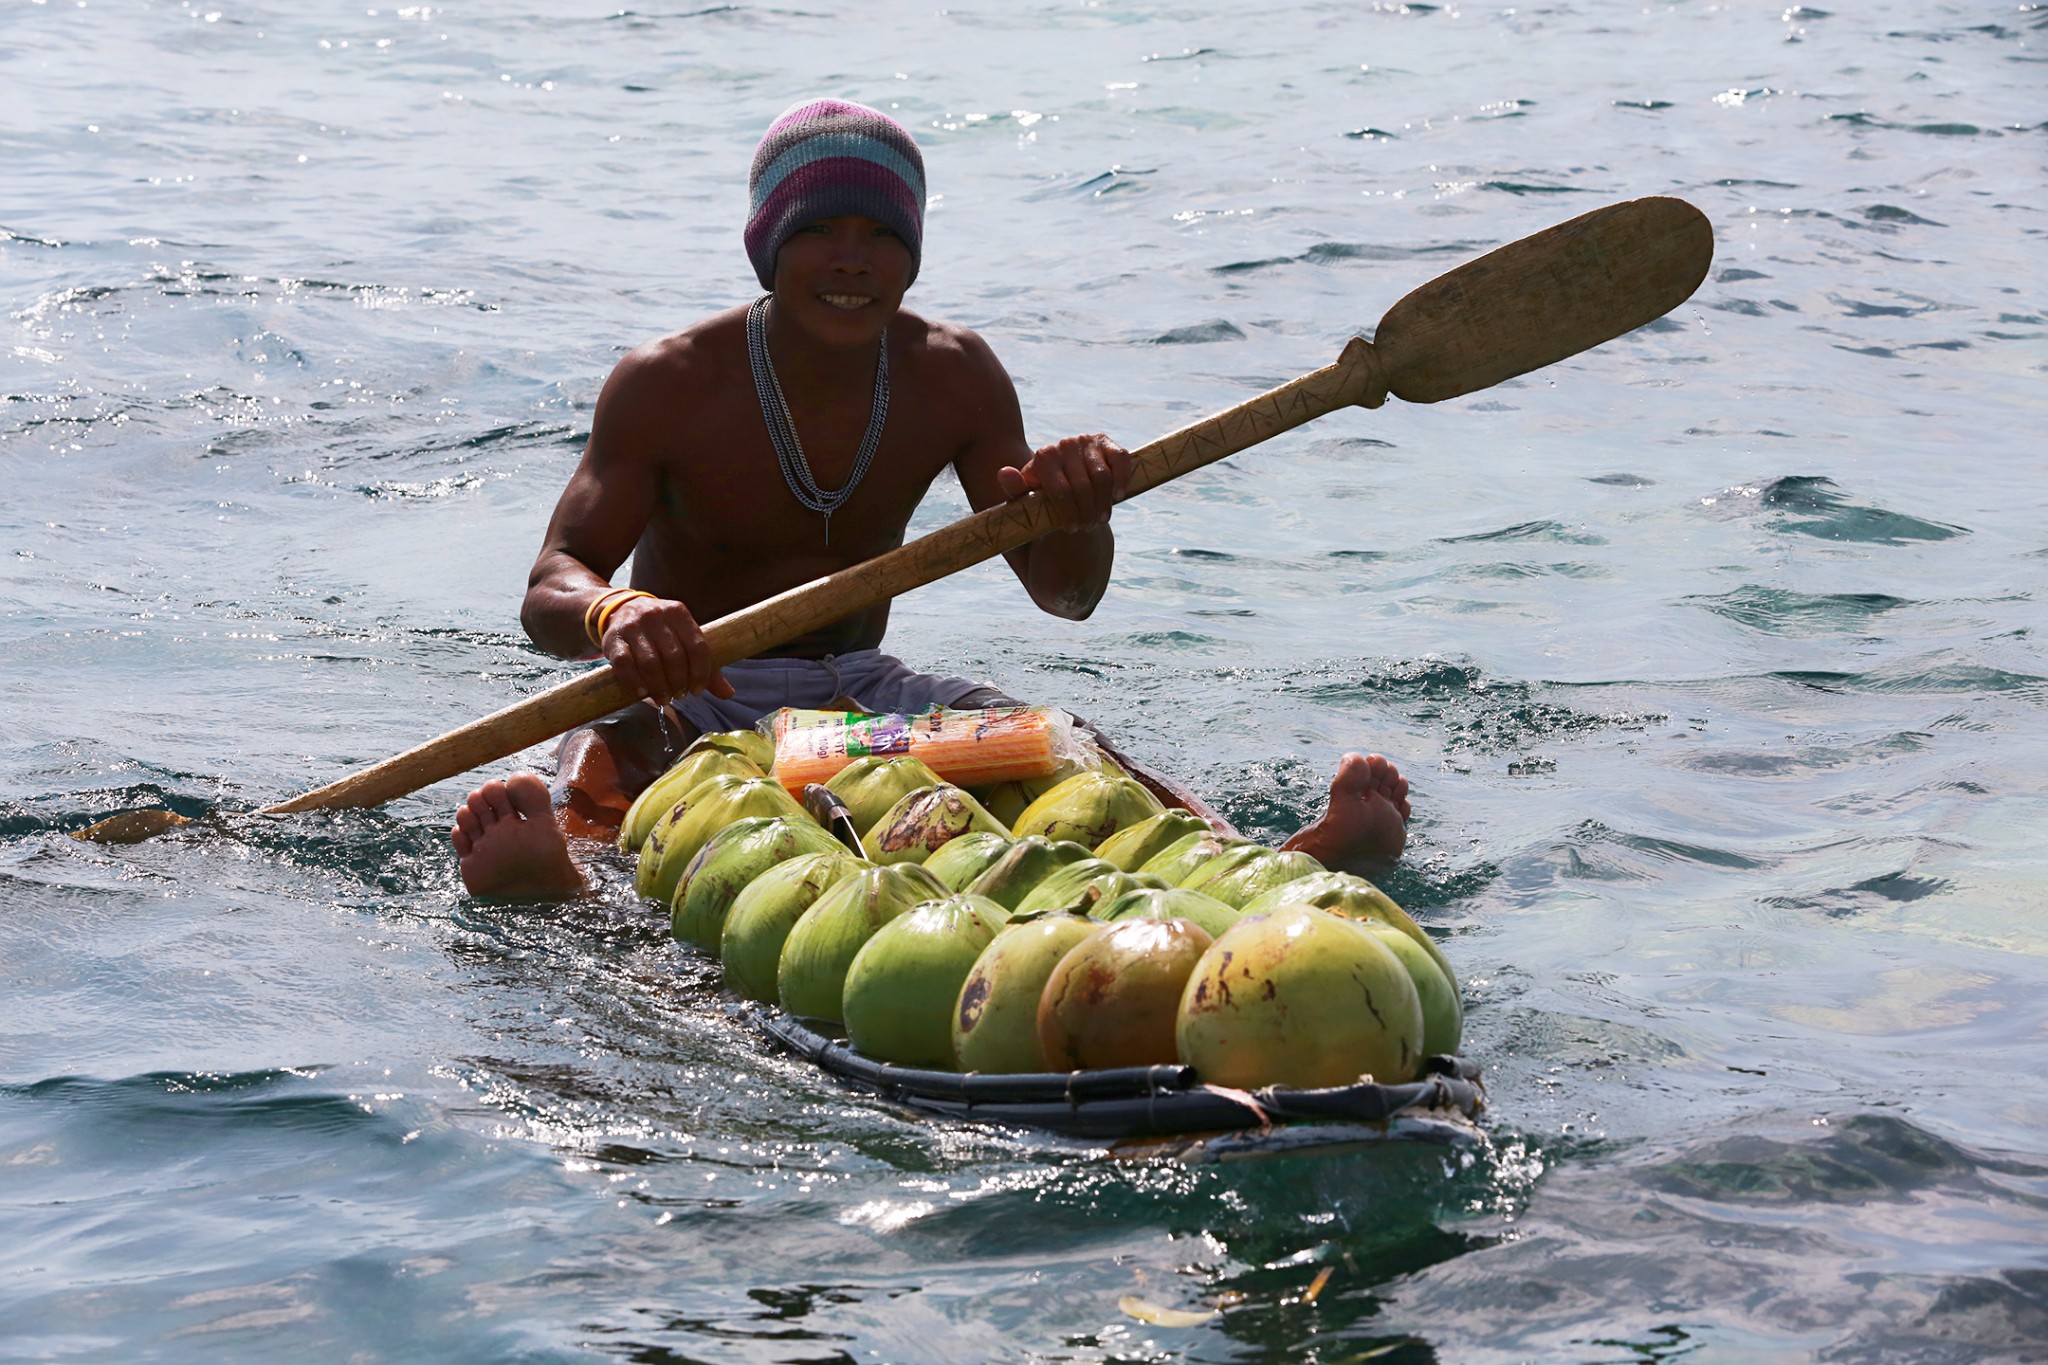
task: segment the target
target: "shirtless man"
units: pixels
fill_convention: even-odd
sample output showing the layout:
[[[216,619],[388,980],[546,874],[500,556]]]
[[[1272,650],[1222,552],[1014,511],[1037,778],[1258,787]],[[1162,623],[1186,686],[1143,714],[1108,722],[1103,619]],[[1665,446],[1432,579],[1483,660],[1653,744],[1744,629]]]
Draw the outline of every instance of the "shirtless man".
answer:
[[[875,712],[1006,702],[991,685],[916,673],[880,651],[890,609],[886,603],[718,672],[699,625],[896,547],[932,480],[950,466],[976,510],[1035,491],[1052,503],[1059,528],[1007,554],[1009,565],[1042,611],[1085,620],[1106,590],[1112,562],[1111,508],[1130,478],[1130,455],[1103,434],[1072,436],[1032,451],[1011,380],[983,340],[966,328],[925,320],[900,308],[920,263],[925,186],[921,156],[907,131],[876,110],[828,99],[795,107],[771,125],[753,160],[745,247],[768,296],[636,349],[617,366],[601,392],[584,456],[559,501],[524,596],[521,621],[535,643],[560,657],[608,659],[627,689],[647,699],[564,738],[553,792],[532,772],[486,782],[459,807],[451,835],[473,895],[568,896],[586,886],[568,851],[570,834],[610,838],[632,799],[702,731],[739,728],[785,705],[820,708],[849,700]],[[1408,784],[1382,756],[1344,755],[1325,815],[1288,841],[1336,869],[1387,863],[1404,847]],[[631,555],[633,594],[612,588],[609,577]]]

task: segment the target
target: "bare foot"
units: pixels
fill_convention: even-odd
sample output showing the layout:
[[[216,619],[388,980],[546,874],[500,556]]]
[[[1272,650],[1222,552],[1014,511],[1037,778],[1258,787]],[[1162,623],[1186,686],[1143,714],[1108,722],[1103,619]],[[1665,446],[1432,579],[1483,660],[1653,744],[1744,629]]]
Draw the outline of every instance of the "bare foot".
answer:
[[[1401,854],[1405,847],[1407,822],[1411,814],[1407,782],[1391,762],[1381,755],[1344,754],[1331,785],[1330,801],[1323,816],[1291,837],[1282,848],[1307,852],[1329,869],[1369,876],[1384,872]]]
[[[557,823],[547,785],[532,772],[518,772],[505,779],[491,779],[471,794],[457,811],[451,835],[466,888],[475,896],[553,899],[575,896],[587,888],[583,877],[568,856],[567,837]]]

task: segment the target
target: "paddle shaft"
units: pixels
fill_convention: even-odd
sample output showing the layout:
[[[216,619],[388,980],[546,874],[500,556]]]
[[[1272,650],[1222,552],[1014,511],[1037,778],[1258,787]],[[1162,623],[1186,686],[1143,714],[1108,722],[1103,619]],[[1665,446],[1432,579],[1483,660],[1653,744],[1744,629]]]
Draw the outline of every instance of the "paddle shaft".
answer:
[[[1390,393],[1412,402],[1433,402],[1467,393],[1570,356],[1656,319],[1686,299],[1704,277],[1712,252],[1712,230],[1698,210],[1676,199],[1651,198],[1607,207],[1501,248],[1413,291],[1386,314],[1372,343],[1354,337],[1336,362],[1134,450],[1129,498],[1345,406],[1378,407]],[[1051,507],[1034,493],[979,512],[880,556],[791,589],[710,623],[703,629],[715,664],[723,667],[1017,547],[1055,528]],[[633,702],[608,664],[325,786],[265,808],[265,814],[377,805],[505,757]]]
[[[771,597],[703,627],[714,662],[719,667],[755,656],[781,643],[999,555],[1054,529],[1054,513],[1043,497],[1031,494],[981,511],[884,554]],[[617,710],[636,699],[621,687],[609,663],[328,785],[266,808],[268,814],[323,808],[374,806],[504,757]],[[1127,498],[1367,396],[1359,378],[1375,373],[1370,344],[1355,338],[1339,361],[1136,450]]]

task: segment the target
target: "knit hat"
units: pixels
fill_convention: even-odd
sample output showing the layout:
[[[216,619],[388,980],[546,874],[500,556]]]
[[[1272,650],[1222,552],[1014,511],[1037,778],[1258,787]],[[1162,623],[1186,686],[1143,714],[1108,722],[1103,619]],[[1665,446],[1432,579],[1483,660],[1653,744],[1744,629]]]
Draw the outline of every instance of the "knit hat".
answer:
[[[829,99],[800,104],[785,112],[770,126],[753,159],[750,174],[750,211],[744,234],[745,247],[762,286],[772,291],[777,253],[790,236],[810,224],[833,216],[853,214],[873,218],[894,230],[910,251],[913,281],[920,261],[925,184],[922,158],[909,132],[883,113],[858,104]]]

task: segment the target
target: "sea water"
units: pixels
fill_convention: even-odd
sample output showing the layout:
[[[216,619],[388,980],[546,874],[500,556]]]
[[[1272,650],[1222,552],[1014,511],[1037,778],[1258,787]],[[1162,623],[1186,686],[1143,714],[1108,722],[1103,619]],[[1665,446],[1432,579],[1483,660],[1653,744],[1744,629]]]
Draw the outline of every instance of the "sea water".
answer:
[[[2026,1360],[2048,1342],[2048,859],[2043,207],[2048,15],[2038,3],[1703,4],[1094,3],[323,6],[36,0],[0,12],[0,930],[0,1356],[56,1360]],[[975,327],[1010,367],[1035,439],[1099,429],[1133,445],[1328,361],[1408,290],[1475,254],[1606,202],[1672,193],[1712,218],[1717,261],[1695,299],[1658,324],[1555,367],[1443,405],[1343,412],[1121,508],[1114,586],[1086,624],[1038,616],[1000,565],[966,573],[899,602],[890,643],[909,659],[1082,712],[1264,838],[1310,818],[1344,749],[1389,753],[1414,783],[1412,853],[1389,884],[1457,964],[1490,1100],[1483,1141],[1202,1165],[918,1118],[768,1050],[610,863],[601,896],[555,910],[466,899],[445,842],[457,781],[369,813],[235,818],[573,675],[517,627],[523,579],[610,368],[629,347],[754,293],[738,236],[752,144],[779,110],[815,93],[878,104],[920,138],[932,188],[916,308]],[[230,814],[135,848],[78,844],[65,833],[120,808]],[[942,482],[916,530],[965,510]]]

